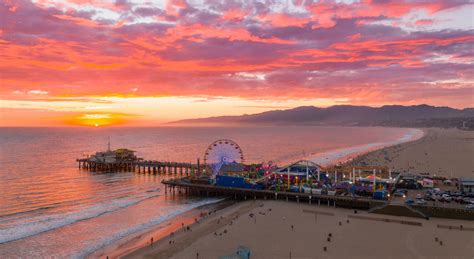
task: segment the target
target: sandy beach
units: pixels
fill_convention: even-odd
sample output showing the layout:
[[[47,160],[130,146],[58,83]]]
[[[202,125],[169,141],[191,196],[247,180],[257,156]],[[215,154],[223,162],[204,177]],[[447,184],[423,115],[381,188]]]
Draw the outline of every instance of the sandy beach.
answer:
[[[431,175],[450,177],[474,177],[474,160],[472,159],[474,152],[474,131],[466,131],[455,129],[446,129],[430,128],[425,130],[425,136],[418,140],[389,147],[374,151],[360,156],[347,164],[350,165],[386,165],[394,171],[404,172],[427,173]]]
[[[172,233],[179,233],[179,231],[183,231],[183,225],[187,226],[191,226],[198,223],[195,221],[202,218],[204,214],[216,212],[228,207],[236,204],[236,202],[231,200],[221,200],[223,201],[202,206],[181,214],[153,227],[126,237],[98,250],[87,256],[87,258],[121,258],[141,248],[148,246],[151,242],[151,238],[153,238],[155,244],[163,241]]]
[[[239,245],[250,249],[252,258],[417,258],[471,258],[474,254],[474,222],[440,219],[421,220],[417,219],[370,214],[360,210],[356,214],[351,210],[281,201],[247,201],[224,209],[192,226],[192,232],[179,232],[159,242],[131,253],[125,258],[217,258],[224,255],[234,255]],[[353,216],[363,216],[381,219],[395,219],[421,223],[421,226],[354,218]],[[463,225],[464,230],[453,230],[437,228],[437,224],[457,226]],[[316,215],[312,212],[322,213]]]

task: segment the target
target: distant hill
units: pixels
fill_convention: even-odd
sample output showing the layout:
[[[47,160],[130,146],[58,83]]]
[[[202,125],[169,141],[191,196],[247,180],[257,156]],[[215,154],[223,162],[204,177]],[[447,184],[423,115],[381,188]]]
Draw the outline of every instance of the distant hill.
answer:
[[[222,124],[227,125],[240,124],[263,125],[333,125],[356,126],[389,126],[412,127],[436,127],[474,129],[474,108],[458,109],[447,107],[438,107],[426,105],[407,106],[395,105],[390,105],[379,107],[358,106],[344,105],[339,105],[326,108],[320,108],[312,106],[304,106],[286,110],[278,110],[265,112],[256,114],[236,116],[225,116],[183,120],[170,123],[176,125],[197,125]]]

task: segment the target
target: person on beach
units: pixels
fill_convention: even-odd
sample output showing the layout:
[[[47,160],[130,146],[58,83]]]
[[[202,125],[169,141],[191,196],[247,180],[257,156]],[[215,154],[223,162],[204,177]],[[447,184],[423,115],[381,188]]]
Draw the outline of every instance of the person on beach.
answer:
[[[152,236],[151,239],[150,245],[153,245],[153,242],[154,240]]]

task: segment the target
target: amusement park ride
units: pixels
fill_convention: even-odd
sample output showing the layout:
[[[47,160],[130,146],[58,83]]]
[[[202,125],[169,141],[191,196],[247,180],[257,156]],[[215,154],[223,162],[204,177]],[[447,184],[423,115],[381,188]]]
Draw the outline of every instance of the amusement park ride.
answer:
[[[204,156],[204,163],[205,171],[209,176],[214,177],[220,172],[224,165],[243,165],[245,161],[243,152],[240,146],[235,141],[228,139],[220,139],[211,143],[206,150]],[[302,166],[306,165],[306,169],[311,174],[316,174],[315,169],[307,169],[316,167],[321,171],[333,171],[343,175],[350,175],[353,173],[359,173],[359,178],[364,174],[372,174],[374,169],[378,173],[386,173],[390,170],[385,166],[363,166],[347,167],[340,165],[334,165],[327,167],[322,167],[309,160],[302,160],[287,166],[290,167],[299,163]],[[265,176],[276,173],[280,173],[283,171],[272,161],[264,162],[258,165],[256,169],[263,170]]]
[[[235,176],[244,177],[248,183],[255,184],[278,178],[286,184],[308,182],[317,181],[317,182],[329,180],[334,183],[347,182],[351,184],[357,181],[371,181],[375,189],[376,183],[383,177],[392,180],[392,176],[390,170],[386,167],[381,166],[363,167],[347,167],[340,165],[336,165],[327,167],[323,167],[307,159],[298,161],[289,165],[282,167],[278,167],[275,163],[271,162],[256,164],[252,166],[244,164],[244,158],[243,151],[237,143],[228,139],[219,139],[210,144],[206,150],[204,156],[204,168],[203,173],[214,180],[222,176]]]
[[[244,162],[244,156],[242,151],[239,145],[235,142],[231,140],[227,139],[219,139],[210,144],[206,150],[204,156],[204,163],[205,169],[213,179],[220,172],[223,166],[230,165],[242,165]]]

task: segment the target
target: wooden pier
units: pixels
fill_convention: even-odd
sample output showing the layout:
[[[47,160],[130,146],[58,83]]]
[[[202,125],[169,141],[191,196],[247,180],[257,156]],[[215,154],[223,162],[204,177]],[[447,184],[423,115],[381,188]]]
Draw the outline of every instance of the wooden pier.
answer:
[[[254,200],[258,199],[267,200],[271,199],[278,200],[282,200],[321,205],[325,205],[333,207],[338,207],[367,210],[373,207],[380,206],[386,203],[386,201],[376,200],[370,198],[358,197],[341,196],[321,195],[305,193],[284,192],[280,191],[248,189],[223,187],[212,185],[191,183],[189,178],[183,177],[185,178],[178,178],[161,181],[165,186],[165,193],[175,194],[176,192],[189,195],[209,197],[225,197],[237,200]]]
[[[200,171],[200,166],[198,162],[198,164],[175,162],[160,161],[152,160],[123,161],[108,162],[94,161],[87,158],[83,159],[77,159],[78,165],[80,169],[84,169],[89,171],[104,172],[121,172],[121,171],[142,173],[147,174],[162,174],[179,175],[188,176],[197,175]]]

